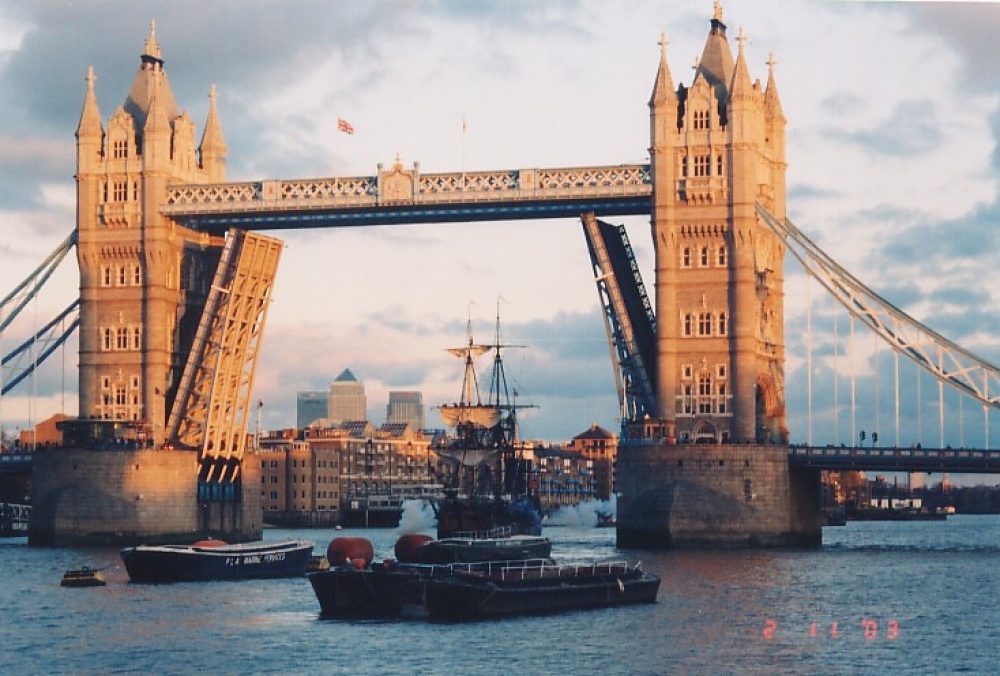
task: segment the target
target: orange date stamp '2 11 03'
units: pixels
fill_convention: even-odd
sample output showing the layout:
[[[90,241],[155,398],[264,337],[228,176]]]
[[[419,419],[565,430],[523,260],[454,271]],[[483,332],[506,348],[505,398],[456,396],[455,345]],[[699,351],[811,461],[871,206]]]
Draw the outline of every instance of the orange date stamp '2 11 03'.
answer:
[[[900,626],[896,620],[888,620],[883,627],[875,619],[861,619],[860,625],[863,636],[866,640],[876,640],[881,638],[887,640],[896,640],[900,634]],[[837,639],[848,633],[848,625],[842,628],[835,621],[828,626],[814,622],[810,622],[808,632],[809,637],[827,637]],[[774,619],[766,619],[762,634],[765,640],[770,640],[776,637],[779,631],[779,624]]]

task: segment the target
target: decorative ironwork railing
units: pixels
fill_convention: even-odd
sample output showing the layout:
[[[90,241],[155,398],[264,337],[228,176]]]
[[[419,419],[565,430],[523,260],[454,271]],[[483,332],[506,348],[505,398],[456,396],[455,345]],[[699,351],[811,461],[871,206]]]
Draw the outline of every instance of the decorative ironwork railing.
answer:
[[[243,183],[171,186],[162,213],[169,215],[272,210],[276,211],[338,208],[376,207],[384,204],[405,205],[571,199],[598,197],[630,196],[641,197],[652,194],[650,168],[643,164],[420,174],[418,165],[405,170],[398,165],[388,171],[381,170],[374,176],[321,178],[296,180],[271,180]],[[391,192],[386,189],[386,183],[394,181]]]

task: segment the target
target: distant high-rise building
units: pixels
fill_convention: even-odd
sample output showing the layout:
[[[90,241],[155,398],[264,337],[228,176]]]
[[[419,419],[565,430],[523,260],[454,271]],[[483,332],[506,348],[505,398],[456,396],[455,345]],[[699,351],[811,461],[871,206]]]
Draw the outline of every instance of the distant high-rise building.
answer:
[[[424,409],[421,391],[390,391],[387,409],[386,423],[407,423],[415,432],[424,429]]]
[[[303,429],[307,427],[313,422],[329,416],[330,400],[330,394],[326,391],[302,391],[297,393],[296,410],[296,428]]]
[[[333,423],[340,423],[344,421],[367,420],[366,405],[366,398],[363,384],[358,381],[350,369],[345,369],[335,380],[330,387],[328,416]]]

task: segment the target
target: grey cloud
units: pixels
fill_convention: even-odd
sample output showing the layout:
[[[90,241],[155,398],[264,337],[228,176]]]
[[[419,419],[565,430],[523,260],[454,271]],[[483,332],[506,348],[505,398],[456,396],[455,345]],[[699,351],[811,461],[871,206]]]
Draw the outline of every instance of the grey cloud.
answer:
[[[869,151],[883,155],[901,157],[921,155],[938,147],[943,139],[932,101],[905,101],[898,104],[889,117],[875,126],[854,131],[829,127],[824,130],[824,135],[832,140],[860,146]]]

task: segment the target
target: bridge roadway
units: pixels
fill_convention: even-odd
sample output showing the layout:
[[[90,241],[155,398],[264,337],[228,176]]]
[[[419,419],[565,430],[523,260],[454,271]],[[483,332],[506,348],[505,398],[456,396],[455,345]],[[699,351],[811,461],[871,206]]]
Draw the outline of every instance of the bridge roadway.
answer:
[[[789,464],[794,467],[809,467],[826,470],[894,471],[899,472],[1000,473],[1000,450],[871,447],[855,447],[833,446],[820,447],[792,446],[789,450]]]
[[[171,186],[160,213],[183,225],[205,232],[220,234],[231,228],[257,231],[302,228],[560,218],[577,218],[590,211],[601,217],[651,214],[652,188],[649,165],[642,164],[421,174],[417,165],[407,170],[397,163],[391,170],[380,169],[375,176],[345,177]]]
[[[1000,450],[869,447],[851,447],[837,446],[813,447],[792,445],[789,449],[789,462],[792,467],[809,467],[827,470],[891,471],[906,472],[996,473],[1000,475]],[[0,475],[30,475],[33,464],[32,453],[18,454],[0,454]]]

